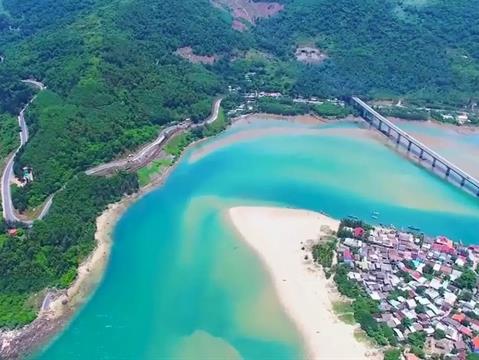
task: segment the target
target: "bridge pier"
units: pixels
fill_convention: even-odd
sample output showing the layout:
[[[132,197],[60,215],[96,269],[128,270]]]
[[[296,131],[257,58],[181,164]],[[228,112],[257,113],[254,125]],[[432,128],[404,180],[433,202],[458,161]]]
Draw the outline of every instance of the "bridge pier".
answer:
[[[427,165],[431,162],[432,167],[428,169],[437,174],[444,174],[447,181],[478,197],[479,197],[479,180],[470,175],[425,145],[397,126],[379,113],[366,103],[357,97],[354,96],[349,99],[349,103],[356,108],[363,117],[364,120],[368,122],[370,127],[373,126],[390,139],[396,143],[396,148],[402,147],[407,150],[407,154],[411,153],[418,156],[420,164]]]

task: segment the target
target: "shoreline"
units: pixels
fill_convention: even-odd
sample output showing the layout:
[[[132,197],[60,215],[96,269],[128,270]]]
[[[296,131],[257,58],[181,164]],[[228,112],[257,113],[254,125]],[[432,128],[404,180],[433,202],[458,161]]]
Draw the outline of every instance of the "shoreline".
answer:
[[[176,166],[193,147],[217,136],[217,135],[201,139],[188,144],[174,163],[162,171],[152,176],[149,183],[140,188],[137,193],[123,197],[120,201],[111,204],[96,218],[95,248],[79,266],[77,277],[69,288],[60,290],[54,289],[46,289],[38,294],[45,294],[40,310],[35,319],[29,324],[17,329],[5,330],[0,330],[0,358],[13,359],[21,358],[25,355],[30,355],[39,350],[62,332],[79,310],[94,293],[101,281],[107,265],[113,243],[112,232],[116,224],[127,209],[133,204],[144,196],[162,186]],[[264,119],[265,114],[249,114],[249,115],[233,118],[225,130],[230,129],[237,121]],[[296,122],[304,121],[304,117],[275,115],[265,116],[270,120],[286,120]],[[314,117],[314,123],[322,123],[326,121]],[[48,304],[48,310],[43,310],[46,301]]]
[[[333,311],[333,302],[341,299],[333,280],[327,279],[318,265],[313,262],[309,247],[318,239],[320,234],[327,234],[325,226],[334,231],[339,227],[339,221],[316,212],[298,209],[267,207],[234,207],[229,209],[228,214],[232,224],[245,244],[258,256],[270,277],[282,306],[299,331],[307,350],[308,358],[341,359],[350,359],[359,360],[380,358],[380,351],[356,339],[354,335],[357,325],[349,325],[341,321]]]
[[[80,309],[94,294],[104,275],[113,243],[112,233],[117,223],[129,207],[146,195],[162,186],[177,165],[191,148],[215,136],[195,141],[186,146],[176,161],[162,171],[152,176],[150,182],[142,187],[134,194],[125,196],[118,202],[111,204],[96,218],[95,247],[85,260],[81,262],[78,268],[77,277],[68,289],[46,289],[39,294],[45,293],[45,298],[50,294],[49,308],[48,312],[43,310],[46,299],[43,300],[42,305],[35,320],[21,328],[9,330],[0,330],[0,359],[18,359],[35,353],[61,333]]]
[[[304,124],[316,124],[325,123],[332,120],[325,118],[321,117],[317,115],[310,114],[296,115],[285,115],[265,113],[251,113],[238,116],[231,119],[231,123],[233,124],[237,122],[242,121],[246,122],[258,120],[280,120],[294,122]]]
[[[50,311],[39,310],[36,320],[22,328],[10,330],[0,330],[0,358],[17,359],[24,355],[33,353],[49,342],[63,330],[77,313],[80,307],[85,304],[94,293],[102,278],[107,265],[113,243],[112,232],[117,222],[128,208],[150,192],[159,189],[177,165],[192,148],[218,135],[214,135],[191,143],[183,149],[182,153],[174,163],[151,177],[149,183],[140,188],[137,193],[122,198],[119,202],[111,204],[97,217],[97,229],[95,235],[96,245],[94,249],[80,265],[78,269],[78,276],[68,289],[56,290],[47,289],[39,294],[48,294],[52,297],[48,300]],[[225,130],[229,129],[238,122],[248,122],[258,120],[283,120],[307,124],[318,124],[344,121],[344,119],[331,120],[309,115],[289,116],[255,113],[233,118]],[[372,133],[373,137],[387,145],[387,141],[381,141],[382,137]],[[346,121],[358,121],[347,117]],[[70,300],[66,303],[62,303],[66,299]]]

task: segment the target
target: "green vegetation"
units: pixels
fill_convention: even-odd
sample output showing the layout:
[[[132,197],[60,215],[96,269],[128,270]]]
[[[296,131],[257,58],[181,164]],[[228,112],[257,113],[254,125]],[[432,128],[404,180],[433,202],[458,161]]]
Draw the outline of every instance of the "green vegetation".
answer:
[[[423,331],[416,331],[418,332],[411,333],[409,334],[407,339],[409,344],[411,345],[411,351],[415,354],[420,357],[424,357],[424,348],[426,337],[426,333]]]
[[[0,294],[0,326],[4,327],[13,328],[33,321],[36,316],[36,309],[30,304],[28,304],[28,297],[24,294]]]
[[[18,135],[19,129],[18,123],[16,118],[8,114],[0,114],[0,159],[6,158],[8,154],[15,150],[16,147],[19,146],[19,139]]]
[[[138,181],[140,186],[146,186],[150,181],[152,176],[161,172],[162,170],[171,165],[171,160],[167,159],[159,159],[153,161],[148,165],[142,168],[137,171],[138,177]]]
[[[120,174],[108,179],[89,178],[81,174],[85,169],[128,152],[155,137],[161,126],[190,117],[195,123],[209,115],[212,100],[227,89],[227,85],[240,86],[242,91],[279,91],[290,96],[278,101],[265,98],[258,101],[258,110],[288,115],[303,114],[311,110],[308,105],[292,102],[294,96],[338,97],[353,94],[372,97],[403,98],[413,104],[438,103],[445,106],[468,105],[479,101],[479,43],[473,30],[479,27],[479,8],[464,0],[436,1],[423,6],[397,0],[383,2],[374,0],[282,0],[286,9],[273,19],[262,20],[250,33],[235,32],[231,27],[231,18],[205,0],[131,0],[1,0],[0,21],[0,70],[0,158],[4,158],[18,143],[16,116],[36,91],[20,81],[29,77],[41,80],[49,87],[35,99],[26,116],[32,138],[17,154],[14,171],[19,176],[23,166],[32,166],[35,182],[13,190],[15,206],[21,210],[40,205],[50,194],[58,191],[49,215],[21,236],[0,238],[0,326],[16,326],[32,320],[31,295],[48,286],[65,287],[75,278],[77,265],[94,247],[95,218],[107,204],[138,188],[136,175]],[[364,330],[380,344],[394,344],[394,336],[388,328],[373,322],[377,304],[368,301],[358,286],[345,277],[345,268],[339,267],[334,277],[341,292],[353,299],[354,316]],[[196,128],[171,140],[165,151],[176,157],[192,141],[216,134],[226,126],[227,120],[222,112],[219,121],[209,126]],[[321,65],[298,64],[293,55],[296,44],[309,40],[328,54],[328,59]],[[193,64],[174,55],[176,48],[190,45],[197,55],[218,55],[222,58],[213,65]],[[343,116],[347,110],[324,103],[312,109],[324,116]],[[465,273],[455,282],[468,290],[476,283],[476,274]],[[139,172],[142,184],[164,164],[157,163]],[[317,254],[318,261],[330,264],[329,249],[320,249]],[[340,228],[361,226],[367,231],[368,225],[348,219]]]
[[[372,97],[393,98],[403,94],[419,103],[469,104],[471,99],[477,100],[479,96],[479,45],[471,29],[479,27],[479,7],[470,7],[470,2],[459,0],[426,2],[423,6],[399,0],[385,1],[366,0],[359,3],[354,0],[283,0],[286,9],[275,17],[261,22],[255,30],[257,41],[264,50],[286,60],[293,61],[294,48],[306,38],[330,57],[320,65],[302,65],[292,91],[297,93],[323,97],[356,94],[368,95]]]
[[[35,317],[35,311],[28,300],[35,293],[47,287],[66,288],[75,279],[78,265],[93,249],[95,245],[94,235],[96,228],[95,222],[97,217],[106,207],[110,203],[117,201],[125,194],[131,193],[139,189],[136,174],[121,174],[108,178],[90,177],[80,174],[66,184],[65,188],[56,195],[49,213],[44,220],[36,221],[31,229],[24,234],[20,231],[16,237],[3,238],[3,244],[0,248],[0,274],[9,275],[0,277],[0,327],[13,327],[30,322]]]
[[[390,292],[388,296],[388,299],[391,300],[397,300],[397,298],[401,296],[405,298],[408,298],[408,292],[406,291],[395,288],[395,289]]]
[[[344,301],[337,301],[333,303],[333,310],[336,314],[340,314],[349,313],[353,312],[353,308],[350,302]]]
[[[459,288],[464,289],[472,290],[476,287],[477,281],[477,274],[472,269],[468,268],[466,268],[458,279],[455,280],[455,283]]]
[[[189,131],[174,136],[167,144],[165,147],[165,151],[176,159],[180,156],[182,152],[194,139],[193,132]]]
[[[231,22],[221,15],[221,10],[212,7],[208,0],[182,0],[171,2],[164,0],[154,3],[145,0],[123,1],[89,0],[80,4],[72,0],[65,0],[60,4],[53,4],[52,0],[34,1],[7,0],[3,3],[12,16],[9,25],[0,29],[0,54],[5,54],[5,60],[0,67],[0,113],[17,114],[22,105],[31,98],[33,90],[19,81],[23,78],[33,77],[46,83],[49,89],[40,94],[27,114],[27,120],[33,136],[28,144],[17,156],[15,171],[18,176],[22,167],[27,165],[33,167],[35,182],[21,190],[26,196],[26,206],[31,207],[38,205],[80,171],[131,150],[155,137],[160,126],[170,122],[187,118],[197,121],[206,117],[210,112],[212,100],[226,88],[223,77],[210,66],[192,64],[173,54],[178,47],[190,45],[197,54],[220,54],[227,59],[234,50],[231,43],[238,49],[246,48],[246,36],[231,29]],[[20,27],[18,32],[9,31],[10,25]]]
[[[339,319],[345,323],[348,324],[352,325],[356,323],[354,316],[354,310],[350,302],[342,301],[337,301],[333,303],[333,310]]]
[[[384,352],[384,360],[400,360],[401,358],[401,351],[398,349],[389,349]]]
[[[224,113],[223,109],[219,109],[218,118],[212,123],[204,126],[200,126],[195,128],[190,131],[185,132],[175,136],[169,141],[165,147],[165,151],[170,155],[174,156],[175,160],[181,155],[183,151],[188,145],[197,140],[207,137],[213,136],[225,129],[228,124],[228,121]]]
[[[430,117],[428,111],[408,108],[404,107],[390,106],[392,107],[382,107],[376,110],[385,116],[391,117],[395,117],[408,120],[428,120]]]
[[[440,329],[436,329],[434,333],[434,337],[437,341],[438,340],[442,339],[446,337],[446,333],[442,330]]]
[[[357,283],[347,277],[348,269],[347,265],[341,264],[336,269],[334,280],[336,282],[339,292],[353,300],[352,306],[355,320],[360,324],[362,330],[379,345],[390,345],[394,346],[397,344],[397,340],[394,331],[386,325],[378,323],[373,317],[379,313],[378,302],[371,299]]]
[[[308,113],[310,109],[308,105],[300,103],[293,102],[293,100],[289,98],[279,98],[277,99],[269,97],[263,97],[258,100],[257,105],[257,110],[260,112],[275,114],[284,115],[300,115]]]
[[[313,246],[312,253],[314,261],[321,265],[325,268],[331,268],[335,252],[337,241],[338,240],[334,237],[325,242],[320,243]]]
[[[316,113],[321,116],[335,118],[340,118],[345,117],[350,114],[351,114],[351,109],[329,102],[325,102],[323,103],[318,105],[314,105],[312,110]]]
[[[197,135],[197,137],[208,137],[216,135],[224,130],[225,130],[229,123],[229,122],[224,112],[223,108],[220,108],[217,119],[212,123],[205,126],[201,129],[200,130],[200,134]],[[192,132],[195,133],[195,131]]]

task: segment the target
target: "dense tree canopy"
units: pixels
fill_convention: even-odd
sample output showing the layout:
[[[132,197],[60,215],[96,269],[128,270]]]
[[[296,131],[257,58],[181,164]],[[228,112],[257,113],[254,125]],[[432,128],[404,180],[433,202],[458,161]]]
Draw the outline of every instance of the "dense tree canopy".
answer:
[[[286,9],[274,18],[261,20],[251,32],[240,33],[232,29],[232,19],[228,13],[212,6],[209,0],[1,0],[0,23],[0,156],[3,160],[18,144],[16,116],[36,91],[20,80],[32,78],[45,82],[48,89],[40,93],[25,115],[32,138],[17,154],[14,170],[18,176],[24,166],[33,168],[34,182],[13,191],[15,205],[22,210],[39,205],[52,193],[58,192],[48,217],[17,237],[0,236],[0,326],[16,326],[30,321],[35,315],[30,295],[48,286],[65,287],[74,279],[79,261],[93,248],[94,219],[108,203],[137,188],[136,177],[123,174],[107,179],[89,178],[81,174],[86,168],[128,152],[156,136],[160,128],[168,123],[188,118],[198,121],[208,115],[213,97],[226,91],[228,85],[240,86],[242,91],[279,91],[291,96],[341,96],[354,93],[372,97],[406,97],[411,101],[465,106],[479,100],[479,6],[467,0],[414,1],[410,0],[282,0]],[[356,299],[355,314],[362,327],[379,342],[394,345],[395,339],[389,328],[372,324],[375,304],[366,302],[358,286],[345,277],[345,269],[339,269],[336,276],[340,292]],[[326,61],[318,65],[300,64],[293,56],[298,44],[315,45],[328,55]],[[302,113],[310,109],[289,99],[276,103],[264,99],[257,104],[260,110],[292,114]],[[174,54],[179,47],[190,47],[196,55],[215,55],[218,60],[214,65],[194,64]],[[327,104],[312,109],[326,116],[341,116],[346,110]],[[457,280],[465,289],[475,287],[476,279],[466,274]],[[187,136],[199,137],[215,132],[215,128],[205,128]]]
[[[342,95],[354,93],[376,97],[407,96],[411,99],[432,102],[467,104],[479,100],[479,5],[465,0],[413,1],[391,0],[387,1],[367,0],[283,0],[286,9],[276,17],[265,20],[256,29],[256,36],[260,45],[267,51],[289,61],[293,56],[295,47],[300,44],[315,45],[327,54],[328,59],[320,65],[303,65],[294,89],[298,93],[310,95]]]

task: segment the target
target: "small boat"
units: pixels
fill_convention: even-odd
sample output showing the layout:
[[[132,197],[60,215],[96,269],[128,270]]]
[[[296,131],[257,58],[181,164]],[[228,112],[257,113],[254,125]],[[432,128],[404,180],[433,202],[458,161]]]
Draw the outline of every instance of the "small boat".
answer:
[[[373,210],[372,215],[379,216],[380,213],[378,211],[374,211]]]
[[[408,226],[408,230],[409,229],[413,231],[419,232],[420,230],[421,229],[413,226]]]
[[[358,220],[358,217],[352,215],[348,215],[348,218],[355,220]]]
[[[372,216],[371,214],[371,218],[374,219],[378,219],[378,215],[373,214]]]

